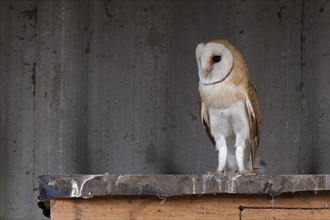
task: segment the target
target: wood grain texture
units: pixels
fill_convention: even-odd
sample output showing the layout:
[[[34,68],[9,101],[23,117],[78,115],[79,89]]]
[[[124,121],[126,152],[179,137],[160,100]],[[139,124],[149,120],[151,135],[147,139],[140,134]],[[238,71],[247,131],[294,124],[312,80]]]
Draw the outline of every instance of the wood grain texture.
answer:
[[[289,219],[292,220],[303,220],[301,219],[308,220],[329,220],[330,218],[330,210],[328,209],[310,209],[308,210],[302,209],[252,209],[245,209],[244,211],[243,209],[241,216],[241,220],[274,220],[274,219],[279,220]]]
[[[224,207],[219,203],[214,200],[209,202],[205,200],[200,201],[187,199],[188,200],[162,200],[155,198],[136,198],[132,199],[124,198],[111,198],[109,199],[101,199],[83,200],[79,199],[75,200],[56,200],[52,201],[52,206],[51,208],[52,212],[51,216],[53,220],[66,219],[142,219],[212,219],[238,219],[240,214],[240,210],[234,207],[230,208]]]
[[[244,216],[247,220],[255,217],[261,219],[266,219],[273,216],[284,219],[293,214],[299,219],[304,216],[309,217],[306,219],[323,219],[329,213],[330,197],[330,192],[316,194],[310,193],[304,193],[293,195],[289,195],[279,196],[273,199],[271,196],[263,195],[216,195],[194,196],[171,197],[163,200],[155,197],[144,197],[140,196],[128,197],[121,196],[103,197],[88,199],[59,199],[51,201],[51,216],[53,220],[66,219],[239,219]]]

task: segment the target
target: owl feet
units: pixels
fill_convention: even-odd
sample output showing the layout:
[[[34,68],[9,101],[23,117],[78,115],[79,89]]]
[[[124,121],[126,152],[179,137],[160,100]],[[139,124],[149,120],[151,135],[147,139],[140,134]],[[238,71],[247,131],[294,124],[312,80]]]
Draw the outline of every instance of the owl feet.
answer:
[[[257,174],[252,171],[248,170],[244,170],[242,171],[237,171],[235,172],[236,176],[253,176]]]
[[[218,175],[223,176],[224,174],[224,172],[222,171],[207,171],[207,175],[213,176],[214,175]]]

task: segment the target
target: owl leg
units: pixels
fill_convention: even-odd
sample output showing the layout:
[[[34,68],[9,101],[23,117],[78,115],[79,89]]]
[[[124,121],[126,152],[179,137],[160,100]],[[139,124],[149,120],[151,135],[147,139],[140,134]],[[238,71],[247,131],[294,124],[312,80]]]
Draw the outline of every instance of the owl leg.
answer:
[[[237,163],[239,170],[239,171],[235,173],[238,175],[243,175],[249,172],[245,169],[244,162],[244,158],[245,144],[245,140],[240,134],[236,135],[236,141],[235,145],[236,149],[236,153],[235,151]]]
[[[227,159],[228,151],[227,145],[226,144],[226,140],[224,136],[222,134],[216,141],[216,146],[218,153],[218,165],[217,172],[223,174],[223,171],[225,167]]]

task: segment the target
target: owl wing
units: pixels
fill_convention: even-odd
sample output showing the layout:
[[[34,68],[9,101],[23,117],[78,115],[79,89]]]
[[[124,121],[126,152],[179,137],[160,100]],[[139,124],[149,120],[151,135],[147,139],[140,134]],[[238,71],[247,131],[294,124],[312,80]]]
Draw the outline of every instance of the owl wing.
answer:
[[[256,154],[258,148],[260,135],[261,123],[261,119],[259,103],[258,95],[256,87],[253,85],[251,81],[249,81],[249,87],[247,95],[246,104],[247,113],[248,113],[250,132],[250,145],[252,166],[254,166]]]
[[[211,133],[210,130],[209,115],[206,107],[204,103],[200,97],[200,115],[202,124],[205,129],[206,132],[210,140],[215,147],[215,142],[214,138]]]

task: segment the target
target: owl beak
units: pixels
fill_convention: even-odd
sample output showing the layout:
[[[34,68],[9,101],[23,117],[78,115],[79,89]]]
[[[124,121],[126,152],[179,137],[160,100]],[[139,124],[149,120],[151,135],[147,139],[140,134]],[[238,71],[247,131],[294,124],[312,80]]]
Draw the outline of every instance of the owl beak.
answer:
[[[210,73],[212,70],[210,69],[206,69],[205,68],[204,73],[205,78],[207,78]]]

